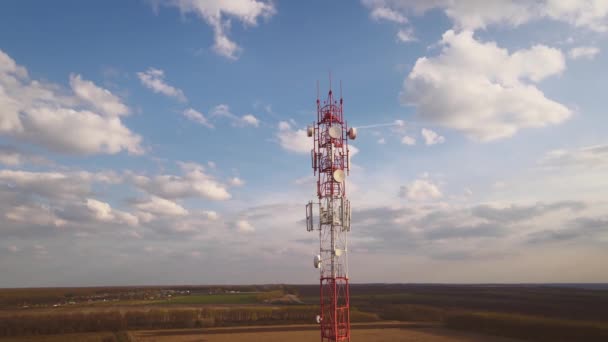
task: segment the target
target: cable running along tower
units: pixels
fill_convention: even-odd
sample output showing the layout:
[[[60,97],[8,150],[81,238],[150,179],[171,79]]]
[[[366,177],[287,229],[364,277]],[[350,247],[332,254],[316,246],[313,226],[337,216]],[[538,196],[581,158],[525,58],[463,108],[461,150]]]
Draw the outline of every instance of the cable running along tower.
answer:
[[[349,284],[347,254],[347,239],[351,224],[350,205],[346,195],[346,177],[350,167],[348,140],[356,138],[357,132],[355,128],[348,128],[343,116],[343,100],[341,94],[339,101],[334,100],[330,82],[330,89],[326,100],[321,102],[317,95],[317,122],[307,128],[307,135],[314,139],[314,146],[311,152],[312,167],[317,178],[316,186],[318,202],[310,201],[306,206],[306,223],[308,232],[319,232],[319,254],[314,257],[314,266],[320,270],[320,313],[317,318],[321,331],[321,341],[350,341]]]

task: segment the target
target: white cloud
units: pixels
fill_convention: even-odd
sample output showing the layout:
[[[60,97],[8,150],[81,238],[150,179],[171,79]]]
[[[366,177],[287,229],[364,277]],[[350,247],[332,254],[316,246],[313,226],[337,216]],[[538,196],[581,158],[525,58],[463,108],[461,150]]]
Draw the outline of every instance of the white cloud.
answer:
[[[187,108],[183,113],[184,116],[191,120],[209,128],[214,128],[213,124],[211,124],[207,118],[201,113],[191,108]]]
[[[608,145],[604,144],[605,145],[599,145],[587,146],[578,148],[553,150],[546,153],[539,163],[543,166],[549,168],[561,169],[568,168],[579,168],[585,170],[590,170],[598,168],[608,168]]]
[[[233,186],[241,186],[245,184],[245,182],[241,179],[238,177],[234,177],[230,180],[230,184]]]
[[[225,104],[219,104],[212,109],[211,114],[212,116],[221,117],[233,118],[236,116],[235,115],[231,113],[229,106]]]
[[[462,0],[457,1],[445,0],[420,1],[415,0],[363,0],[364,4],[374,11],[380,8],[385,8],[402,16],[406,16],[410,14],[420,14],[433,9],[440,9],[461,29],[479,29],[495,24],[503,24],[511,26],[517,26],[533,20],[548,19],[565,22],[573,26],[600,32],[608,32],[608,5],[605,0],[581,0],[575,1],[553,0],[530,1],[526,0],[496,0],[492,1]]]
[[[401,143],[407,145],[412,146],[416,144],[416,139],[414,137],[408,136],[404,136],[401,141]]]
[[[207,219],[214,221],[219,219],[219,214],[217,212],[213,211],[204,211],[204,215],[206,215]]]
[[[58,218],[52,208],[45,204],[31,204],[27,205],[20,205],[11,207],[5,209],[5,218],[13,222],[26,223],[32,225],[46,226],[61,227],[65,225],[67,221]]]
[[[108,203],[97,200],[91,198],[87,198],[85,204],[87,208],[91,213],[95,219],[101,222],[116,223],[122,223],[126,224],[130,226],[136,226],[140,223],[138,217],[132,214],[125,212],[113,209]]]
[[[214,41],[213,51],[219,55],[234,60],[238,59],[242,49],[228,37],[231,22],[229,18],[233,18],[248,26],[256,26],[259,18],[269,18],[277,12],[272,1],[254,0],[224,1],[220,0],[169,0],[163,1],[159,0],[160,4],[178,7],[182,13],[193,13],[197,15],[213,28],[214,34]]]
[[[437,185],[431,181],[427,179],[417,179],[409,184],[401,187],[400,192],[400,196],[415,201],[426,201],[435,200],[441,198],[443,195]]]
[[[279,140],[279,143],[282,148],[288,151],[305,154],[309,154],[313,147],[313,139],[309,137],[304,129],[292,129],[290,124],[285,121],[281,121],[278,126],[278,131],[276,135]]]
[[[211,116],[214,118],[226,118],[231,120],[233,126],[241,127],[248,126],[259,127],[259,121],[256,117],[251,114],[247,114],[240,117],[231,112],[230,107],[225,104],[220,104],[211,109]]]
[[[259,121],[256,117],[251,114],[245,114],[241,119],[245,124],[257,127],[259,126]]]
[[[108,203],[89,198],[86,201],[86,207],[94,214],[95,218],[101,221],[113,221],[114,217],[111,206]]]
[[[550,76],[560,74],[565,68],[564,56],[559,50],[541,45],[511,53],[499,47],[493,42],[481,42],[475,39],[469,30],[458,33],[448,30],[441,41],[442,50],[439,56],[419,58],[405,82],[401,97],[402,103],[417,106],[417,113],[423,118],[444,126],[461,131],[473,139],[484,141],[494,140],[511,136],[520,129],[530,127],[539,127],[563,122],[571,116],[571,111],[564,105],[548,99],[544,95],[534,84]]]
[[[76,96],[91,105],[92,107],[109,116],[121,116],[129,114],[129,108],[125,105],[122,102],[119,98],[106,89],[101,88],[97,86],[91,81],[83,80],[80,75],[70,75],[70,85]]]
[[[251,232],[255,231],[255,229],[247,220],[241,219],[243,220],[239,220],[236,222],[236,226],[238,230],[238,231],[248,233],[246,232]]]
[[[17,170],[0,170],[0,181],[9,187],[23,194],[33,194],[47,198],[65,198],[85,195],[90,192],[90,180],[95,177],[93,174],[83,173],[40,172],[36,172]]]
[[[23,163],[23,157],[16,149],[9,146],[1,146],[0,144],[0,163],[10,166],[17,166]]]
[[[154,215],[167,216],[183,216],[188,214],[187,210],[177,203],[157,196],[150,196],[148,199],[135,204],[135,207],[143,211]]]
[[[411,28],[407,28],[409,29],[400,29],[397,33],[397,40],[400,42],[409,42],[416,41],[416,38]]]
[[[407,18],[398,12],[385,7],[375,7],[370,14],[373,19],[378,20],[385,20],[403,24],[407,22]]]
[[[215,200],[228,200],[231,196],[227,190],[225,185],[219,182],[209,175],[204,172],[203,166],[195,163],[180,163],[183,172],[182,176],[166,174],[149,177],[141,175],[130,174],[132,180],[135,185],[151,194],[170,199],[192,197],[200,197]]]
[[[135,215],[119,210],[114,209],[107,203],[89,197],[92,193],[92,185],[96,183],[103,185],[116,184],[122,181],[121,177],[111,172],[92,173],[83,171],[63,172],[37,172],[18,170],[0,170],[0,184],[4,185],[0,190],[0,195],[7,202],[0,206],[0,212],[4,211],[4,216],[11,221],[39,225],[46,225],[60,227],[73,223],[75,227],[79,227],[86,223],[98,222],[116,224],[125,224],[136,227],[140,222]]]
[[[187,100],[182,90],[181,90],[170,85],[165,82],[165,76],[164,71],[159,69],[154,68],[150,68],[144,72],[138,72],[137,75],[143,85],[148,88],[152,90],[153,92],[162,94],[171,97],[175,98],[181,102],[186,102]]]
[[[427,145],[431,145],[440,144],[445,142],[445,138],[444,137],[439,135],[434,131],[429,129],[424,128],[420,131],[425,141],[426,146]]]
[[[385,138],[379,138],[377,141],[378,144],[386,144],[386,142]]]
[[[137,154],[142,153],[141,137],[130,131],[122,122],[120,117],[128,114],[129,110],[115,95],[89,81],[83,80],[80,75],[70,75],[70,83],[74,94],[70,94],[56,85],[28,79],[27,69],[18,65],[7,55],[0,50],[0,134],[10,136],[23,141],[39,144],[48,149],[67,153],[90,154],[101,153],[114,154],[124,150]]]
[[[589,60],[594,59],[596,55],[600,52],[600,49],[596,47],[588,46],[580,46],[570,49],[568,52],[568,57],[575,60],[578,59],[584,58]]]
[[[11,145],[0,145],[0,163],[4,164],[8,166],[18,166],[23,164],[28,163],[39,165],[48,165],[53,164],[52,162],[43,157],[24,152]]]

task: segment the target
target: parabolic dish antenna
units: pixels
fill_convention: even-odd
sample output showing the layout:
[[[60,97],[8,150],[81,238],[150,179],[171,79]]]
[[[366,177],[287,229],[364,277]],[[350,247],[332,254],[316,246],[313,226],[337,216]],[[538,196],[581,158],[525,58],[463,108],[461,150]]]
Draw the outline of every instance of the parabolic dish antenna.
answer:
[[[333,172],[333,177],[336,182],[340,182],[344,181],[345,177],[345,174],[343,170],[339,169]]]
[[[329,136],[334,139],[336,139],[340,138],[341,134],[341,130],[340,127],[336,126],[333,126],[329,128]]]
[[[348,135],[349,139],[353,140],[356,139],[357,135],[357,129],[355,127],[351,127],[348,131]]]

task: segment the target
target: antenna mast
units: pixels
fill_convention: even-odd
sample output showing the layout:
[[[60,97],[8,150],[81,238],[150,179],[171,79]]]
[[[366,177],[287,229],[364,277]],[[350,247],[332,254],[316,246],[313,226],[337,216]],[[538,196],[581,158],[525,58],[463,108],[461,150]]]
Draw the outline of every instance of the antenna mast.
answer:
[[[330,87],[326,101],[317,100],[317,121],[307,129],[308,137],[314,138],[314,146],[311,152],[312,167],[317,178],[316,186],[318,202],[310,202],[306,205],[307,231],[319,231],[319,254],[314,257],[314,266],[320,270],[320,313],[317,319],[321,329],[321,341],[350,341],[350,302],[347,251],[347,236],[350,229],[351,216],[350,203],[346,195],[346,176],[350,168],[348,141],[356,138],[357,132],[355,128],[348,128],[343,116],[343,104],[340,83],[340,101],[335,101],[331,88],[331,73],[330,76]]]

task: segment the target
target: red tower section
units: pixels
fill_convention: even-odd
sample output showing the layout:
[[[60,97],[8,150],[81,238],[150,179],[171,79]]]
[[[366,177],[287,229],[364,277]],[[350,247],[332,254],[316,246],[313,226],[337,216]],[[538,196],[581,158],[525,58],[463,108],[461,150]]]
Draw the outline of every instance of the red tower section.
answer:
[[[356,139],[356,128],[349,129],[343,115],[343,99],[335,100],[331,88],[326,100],[322,102],[317,98],[317,122],[308,128],[308,136],[314,138],[314,146],[311,152],[312,167],[317,178],[316,188],[319,202],[309,202],[306,208],[308,231],[319,231],[319,254],[315,256],[314,265],[320,269],[320,309],[319,320],[321,331],[321,341],[350,341],[349,288],[347,253],[347,239],[350,228],[350,204],[346,196],[346,176],[349,171],[349,158],[348,139]],[[318,204],[318,214],[314,215],[316,204]]]

